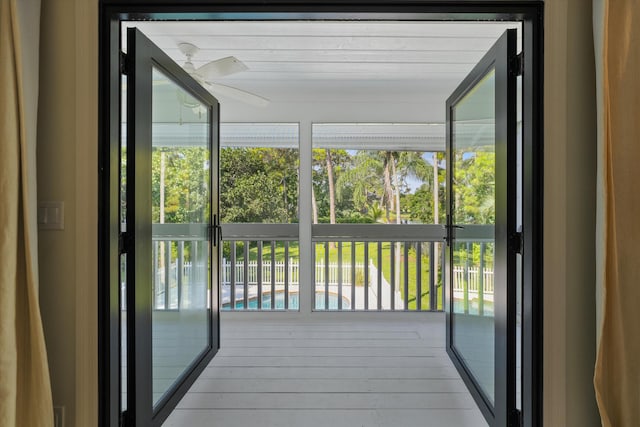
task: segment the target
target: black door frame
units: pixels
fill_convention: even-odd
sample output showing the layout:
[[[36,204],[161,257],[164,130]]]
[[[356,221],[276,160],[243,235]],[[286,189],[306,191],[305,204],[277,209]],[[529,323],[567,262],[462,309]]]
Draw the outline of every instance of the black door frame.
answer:
[[[503,34],[447,99],[446,123],[447,189],[447,253],[446,308],[446,349],[483,414],[491,426],[509,425],[511,419],[519,416],[516,407],[516,254],[517,248],[511,247],[509,237],[516,234],[517,172],[517,138],[516,134],[517,106],[516,79],[518,75],[516,45],[518,32],[510,29]],[[495,73],[495,184],[494,267],[494,361],[495,394],[493,403],[490,402],[464,361],[464,357],[455,346],[453,332],[456,322],[453,297],[453,261],[456,236],[464,237],[477,236],[478,231],[470,231],[475,227],[456,224],[453,209],[454,191],[453,146],[454,136],[453,127],[454,117],[453,108],[473,90],[488,74],[492,69]]]
[[[120,426],[120,393],[119,282],[119,203],[120,89],[120,24],[122,20],[294,20],[298,19],[425,20],[516,20],[522,22],[524,62],[523,71],[523,324],[522,334],[523,358],[522,386],[523,426],[542,426],[542,242],[543,176],[543,1],[447,1],[417,0],[407,1],[379,0],[361,1],[357,0],[337,1],[273,0],[253,1],[242,0],[213,2],[209,0],[99,0],[99,169],[98,282],[99,426],[104,427]]]
[[[127,162],[127,230],[126,245],[127,263],[126,284],[152,284],[152,273],[151,240],[152,236],[151,165],[152,139],[152,70],[156,68],[175,84],[197,99],[206,110],[209,123],[208,139],[211,163],[217,165],[219,106],[217,100],[167,55],[136,28],[128,28],[128,50],[126,58],[127,92],[127,123],[135,123],[135,126],[127,126],[128,155]],[[151,294],[146,286],[127,286],[127,352],[129,356],[127,366],[127,408],[127,421],[134,425],[161,425],[175,407],[180,399],[206,367],[219,348],[219,317],[217,299],[218,286],[213,275],[217,273],[218,243],[211,232],[214,220],[218,214],[218,197],[216,189],[218,182],[217,169],[212,167],[209,179],[209,201],[212,211],[206,224],[202,224],[211,246],[209,254],[209,284],[210,308],[208,312],[209,330],[207,336],[208,343],[157,403],[153,404],[153,376],[152,343],[153,303]]]

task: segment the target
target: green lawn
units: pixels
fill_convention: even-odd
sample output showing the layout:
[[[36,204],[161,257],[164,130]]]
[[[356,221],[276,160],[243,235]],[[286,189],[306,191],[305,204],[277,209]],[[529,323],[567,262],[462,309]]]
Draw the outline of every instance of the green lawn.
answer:
[[[285,258],[285,242],[279,241],[275,243],[275,255],[276,261],[283,261]],[[258,245],[256,241],[249,241],[249,261],[256,261],[258,257]],[[297,259],[299,256],[299,245],[297,241],[291,241],[289,244],[289,258],[293,258]],[[263,244],[263,248],[262,257],[263,261],[270,261],[271,257],[271,249],[270,242],[266,241]],[[244,242],[239,240],[236,244],[236,259],[242,260],[244,255]],[[229,259],[230,249],[230,242],[225,241],[223,248],[223,257]]]

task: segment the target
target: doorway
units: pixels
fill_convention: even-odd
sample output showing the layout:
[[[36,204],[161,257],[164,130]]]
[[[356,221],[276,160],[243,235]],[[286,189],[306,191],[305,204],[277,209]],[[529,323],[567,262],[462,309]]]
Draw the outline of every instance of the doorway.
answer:
[[[451,13],[443,14],[440,12],[433,11],[429,14],[427,4],[423,12],[418,12],[414,10],[410,11],[406,10],[401,18],[406,18],[412,20],[417,20],[442,19],[446,17],[455,17],[461,20],[482,17],[489,19],[509,19],[523,22],[523,29],[525,48],[525,52],[531,52],[532,59],[535,59],[536,51],[534,47],[537,46],[533,35],[536,34],[533,30],[539,31],[534,23],[537,22],[539,11],[535,8],[519,10],[514,8],[512,12],[508,13],[503,11],[504,13],[496,15],[486,11],[485,15],[468,15],[469,10],[465,11],[464,8],[459,8],[456,15],[456,8],[452,6]],[[531,67],[529,73],[522,73],[532,81],[523,81],[524,91],[525,96],[523,100],[523,116],[529,115],[531,127],[524,125],[523,130],[524,151],[523,156],[525,160],[523,164],[525,168],[532,168],[529,170],[536,170],[533,166],[540,167],[536,162],[540,160],[536,153],[539,149],[540,145],[536,145],[536,135],[534,124],[539,116],[533,114],[535,110],[536,101],[539,94],[532,90],[527,92],[526,88],[533,89],[535,85],[541,83],[533,77],[540,78],[533,72],[536,70],[535,63],[531,63],[525,62],[525,67]],[[525,262],[530,264],[524,266],[523,276],[524,282],[523,288],[525,293],[523,299],[524,304],[530,304],[533,308],[535,301],[535,294],[532,286],[527,287],[527,283],[533,285],[539,266],[536,262],[539,262],[534,251],[539,243],[535,237],[537,228],[536,217],[530,214],[526,216],[526,223],[524,229],[531,238],[524,239],[525,245],[530,244],[529,253],[532,257]],[[345,13],[324,13],[319,12],[315,15],[308,15],[315,19],[332,19],[336,20],[345,19],[384,20],[394,21],[398,19],[398,15],[393,15],[379,11],[372,10],[367,13],[361,10],[357,12],[347,13],[349,8],[345,5]],[[533,370],[527,372],[527,365],[532,367],[536,364],[530,364],[536,357],[535,349],[540,348],[529,343],[531,351],[524,355],[523,360],[530,357],[531,359],[527,363],[523,363],[524,370],[522,375],[523,381],[523,390],[531,390],[524,393],[530,395],[522,400],[524,406],[529,404],[534,405],[536,400],[533,390],[535,390],[535,380],[536,376],[532,375]],[[266,15],[256,14],[250,15],[239,13],[235,15],[226,15],[221,12],[211,12],[209,14],[202,12],[201,19],[256,19],[261,20],[266,19],[281,20],[285,18],[297,20],[298,16],[285,14],[275,15]],[[534,178],[538,175],[534,175],[527,177],[528,182],[523,182],[524,194],[523,205],[528,207],[532,213],[539,202],[531,190],[537,188],[538,182]],[[536,329],[535,316],[532,316],[529,320],[525,319],[523,323],[525,329],[523,329],[524,345],[526,346],[526,340],[531,339],[533,344],[533,336],[531,332]],[[119,15],[115,12],[119,9],[117,6],[105,4],[104,9],[115,13],[115,15],[110,15],[109,22],[120,22],[120,19],[124,20],[125,15]],[[108,378],[104,378],[103,385],[110,390],[110,394],[114,396],[114,389],[107,386],[115,386],[118,381],[112,375]],[[526,408],[523,412],[525,421],[530,415],[534,420],[536,412]],[[168,19],[172,17],[179,17],[179,15],[157,15],[156,19]],[[108,89],[109,85],[105,84],[102,89],[111,95],[113,95]],[[106,122],[103,120],[103,125],[113,119],[111,116],[105,115],[102,119],[110,118]],[[135,19],[137,15],[127,14],[126,19]],[[104,348],[109,348],[113,357],[115,355],[112,346],[108,345]],[[112,339],[104,341],[103,344],[112,344],[115,342]],[[113,414],[115,409],[112,401],[109,410]],[[113,249],[108,246],[102,248],[108,253]],[[530,43],[530,51],[526,50],[526,43]],[[112,73],[107,73],[112,77],[111,82],[115,83]],[[106,37],[102,37],[106,47],[107,41]],[[116,320],[107,315],[106,317],[112,321]],[[105,205],[110,207],[113,213],[113,207],[108,204]],[[110,285],[103,283],[107,287],[102,290],[107,289]],[[111,300],[110,298],[102,302],[105,303]],[[103,259],[103,268],[109,264],[105,264]],[[111,141],[115,136],[117,133],[112,135]],[[525,295],[528,291],[532,295]],[[322,9],[318,6],[318,12]],[[100,228],[104,232],[103,228],[104,224]],[[113,363],[110,366],[113,371]],[[110,45],[110,50],[114,47]],[[155,12],[161,12],[161,9]],[[528,331],[527,328],[533,328]],[[112,66],[116,65],[112,62]],[[109,105],[113,108],[113,104]],[[115,333],[111,330],[111,334]]]

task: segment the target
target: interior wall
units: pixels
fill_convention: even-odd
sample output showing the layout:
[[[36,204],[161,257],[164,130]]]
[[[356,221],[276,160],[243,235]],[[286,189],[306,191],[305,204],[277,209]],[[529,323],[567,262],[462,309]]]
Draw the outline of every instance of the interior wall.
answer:
[[[548,0],[545,4],[545,140],[544,207],[544,386],[544,426],[600,426],[592,381],[595,359],[595,339],[596,335],[595,302],[596,119],[595,69],[592,24],[591,3],[578,0]]]
[[[55,405],[66,405],[68,426],[92,426],[97,424],[97,154],[97,0],[47,0],[42,6],[40,99],[38,137],[38,170],[39,200],[64,200],[66,213],[65,230],[40,232],[41,303],[50,364]],[[591,382],[595,347],[594,261],[593,248],[595,200],[595,98],[590,3],[577,0],[548,0],[546,4],[545,85],[545,255],[545,330],[544,421],[547,426],[598,426]]]
[[[76,262],[75,229],[75,183],[76,177],[74,97],[76,93],[75,80],[75,50],[61,47],[74,45],[75,28],[73,11],[63,5],[63,1],[54,0],[42,2],[41,15],[40,85],[37,158],[38,178],[38,201],[65,201],[65,230],[39,230],[39,247],[40,291],[42,318],[49,361],[54,406],[65,406],[68,415],[75,411],[76,388],[75,349],[76,341],[85,338],[76,336],[76,291],[77,279],[75,273]],[[71,417],[67,415],[67,425],[75,426]]]
[[[40,84],[37,161],[38,181],[38,201],[63,201],[65,205],[65,230],[39,230],[40,295],[45,336],[49,360],[54,406],[65,406],[65,427],[97,425],[97,171],[97,58],[98,0],[48,0],[42,2],[41,19]]]

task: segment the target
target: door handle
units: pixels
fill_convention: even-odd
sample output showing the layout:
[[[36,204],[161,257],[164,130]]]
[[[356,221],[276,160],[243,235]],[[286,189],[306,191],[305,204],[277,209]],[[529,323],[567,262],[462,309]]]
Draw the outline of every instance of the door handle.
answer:
[[[218,242],[218,241],[222,239],[222,228],[219,224],[218,221],[218,217],[215,213],[214,215],[214,219],[213,224],[209,225],[209,235],[212,242],[213,246],[217,246]]]
[[[444,226],[446,231],[445,236],[445,241],[447,245],[450,245],[453,240],[453,230],[456,229],[464,229],[465,227],[460,225],[452,224],[449,223]]]

